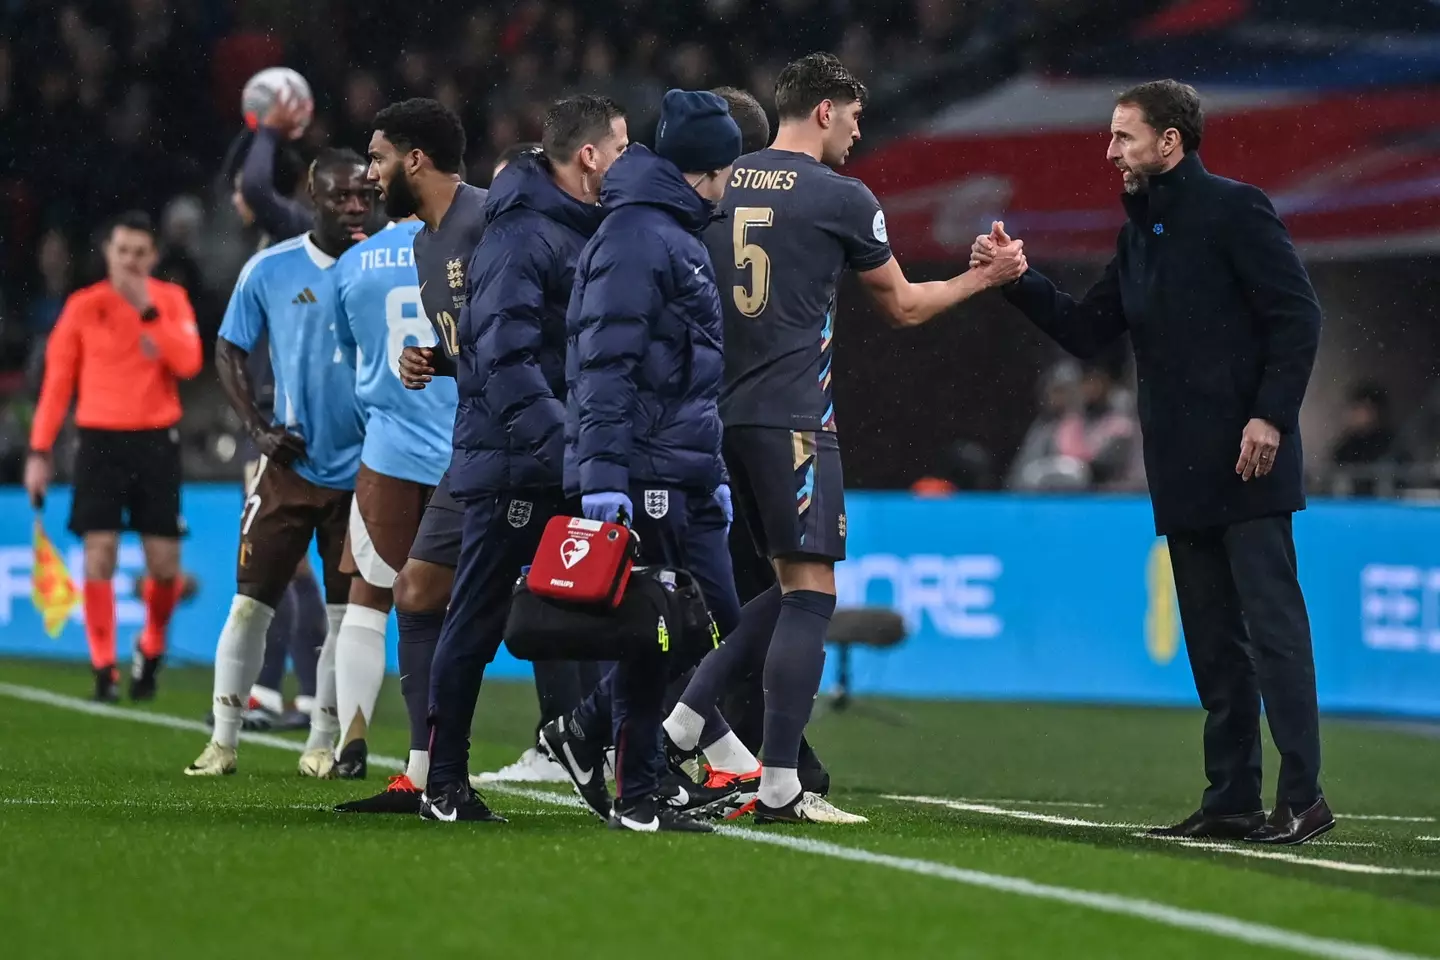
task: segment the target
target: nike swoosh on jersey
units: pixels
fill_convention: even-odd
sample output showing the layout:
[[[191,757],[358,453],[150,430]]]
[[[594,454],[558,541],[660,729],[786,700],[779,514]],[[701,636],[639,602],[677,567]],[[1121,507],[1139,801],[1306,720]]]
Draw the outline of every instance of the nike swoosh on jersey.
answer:
[[[581,785],[588,785],[593,775],[593,770],[582,768],[575,759],[569,743],[567,741],[562,748],[566,756],[568,764],[574,772],[577,779]]]

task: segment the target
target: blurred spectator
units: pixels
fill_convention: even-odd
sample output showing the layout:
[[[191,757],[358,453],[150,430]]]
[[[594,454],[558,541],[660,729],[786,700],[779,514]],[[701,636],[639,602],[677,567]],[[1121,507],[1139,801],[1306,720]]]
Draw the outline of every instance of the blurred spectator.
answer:
[[[918,496],[941,497],[964,491],[992,490],[996,487],[993,459],[989,452],[981,445],[972,441],[961,440],[953,444],[944,452],[937,472],[921,478],[913,483],[910,491]]]
[[[1365,381],[1355,385],[1350,392],[1347,405],[1342,417],[1342,431],[1332,451],[1331,460],[1337,467],[1373,463],[1392,457],[1395,435],[1391,422],[1388,393],[1382,385],[1373,381]]]
[[[1079,404],[1080,364],[1065,358],[1042,373],[1039,383],[1039,411],[1024,437],[1007,476],[1006,487],[1013,490],[1076,489],[1083,487],[1087,478],[1082,477],[1082,465],[1070,459],[1061,460],[1057,438],[1058,428],[1064,417]]]
[[[1085,367],[1066,359],[1053,366],[1042,378],[1041,411],[1025,438],[1010,471],[1006,486],[1015,490],[1042,491],[1077,490],[1136,491],[1144,489],[1139,426],[1130,392],[1117,384],[1113,372],[1105,363],[1093,363]]]
[[[41,283],[39,292],[31,301],[26,319],[26,326],[33,337],[42,338],[50,331],[59,315],[65,299],[71,291],[72,263],[69,241],[60,230],[52,228],[42,236],[38,251],[38,269]]]
[[[196,314],[197,324],[204,338],[211,339],[218,332],[223,306],[206,284],[200,262],[203,251],[203,234],[206,220],[203,204],[197,197],[182,193],[167,204],[161,217],[159,243],[160,257],[155,274],[158,278],[178,284],[186,289]]]
[[[1382,490],[1381,477],[1373,470],[1364,469],[1371,465],[1406,463],[1411,459],[1405,443],[1399,442],[1392,424],[1388,392],[1380,383],[1366,380],[1352,385],[1342,417],[1341,431],[1331,451],[1330,461],[1336,469],[1333,475],[1334,489],[1345,495],[1373,496]]]
[[[88,277],[75,242],[121,209],[142,207],[154,218],[171,209],[175,233],[166,235],[161,271],[190,287],[202,328],[214,333],[205,299],[219,300],[254,245],[227,210],[234,170],[214,182],[227,148],[242,130],[238,96],[246,79],[264,67],[287,64],[308,77],[316,97],[316,113],[309,130],[278,157],[275,180],[287,194],[316,150],[332,142],[365,151],[374,113],[386,103],[404,96],[434,96],[460,111],[470,137],[466,166],[479,183],[506,147],[539,137],[539,120],[552,97],[579,90],[613,97],[627,108],[633,140],[648,142],[665,87],[735,84],[770,102],[777,70],[789,59],[816,49],[835,49],[866,79],[877,99],[890,90],[890,101],[873,106],[874,125],[910,102],[905,85],[968,42],[1019,47],[1077,17],[1074,4],[973,0],[617,0],[607,5],[551,0],[478,5],[468,0],[348,0],[338,20],[328,5],[272,0],[57,0],[0,2],[0,298],[8,303],[3,330],[23,347],[6,351],[10,371],[37,347],[66,291]],[[1160,0],[1106,0],[1115,9]]]

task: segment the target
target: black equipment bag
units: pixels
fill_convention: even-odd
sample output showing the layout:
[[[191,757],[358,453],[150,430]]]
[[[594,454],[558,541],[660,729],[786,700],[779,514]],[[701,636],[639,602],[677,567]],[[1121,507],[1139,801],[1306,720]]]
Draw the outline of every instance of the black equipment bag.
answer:
[[[516,582],[504,635],[506,646],[515,658],[528,661],[561,660],[599,661],[628,659],[659,654],[693,663],[718,644],[718,631],[697,583],[687,571],[659,566],[635,566],[623,599],[617,607],[572,603],[533,594],[523,574]]]

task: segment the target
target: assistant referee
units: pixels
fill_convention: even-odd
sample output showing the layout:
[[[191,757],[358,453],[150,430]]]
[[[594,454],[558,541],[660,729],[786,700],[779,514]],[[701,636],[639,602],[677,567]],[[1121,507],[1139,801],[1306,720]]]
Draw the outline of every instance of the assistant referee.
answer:
[[[74,397],[79,437],[69,529],[84,540],[84,613],[98,701],[118,700],[114,575],[120,531],[130,530],[141,534],[148,578],[144,595],[148,617],[135,654],[130,687],[131,699],[151,699],[155,691],[155,676],[165,649],[167,625],[180,594],[179,538],[186,532],[180,508],[181,469],[178,424],[182,414],[177,381],[195,376],[202,367],[202,350],[192,306],[183,287],[151,278],[158,254],[151,220],[141,212],[122,214],[109,226],[103,245],[107,279],[71,294],[47,343],[43,385],[32,429],[24,481],[33,505],[41,506],[53,472],[53,446]]]

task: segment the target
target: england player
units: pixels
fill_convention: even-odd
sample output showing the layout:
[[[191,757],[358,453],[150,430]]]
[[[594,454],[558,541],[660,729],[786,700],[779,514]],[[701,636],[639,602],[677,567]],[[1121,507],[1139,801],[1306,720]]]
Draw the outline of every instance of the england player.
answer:
[[[406,345],[433,347],[437,339],[422,306],[412,244],[422,224],[414,218],[401,221],[347,251],[335,266],[339,311],[336,332],[341,344],[355,356],[357,397],[365,420],[365,434],[341,569],[352,576],[348,604],[336,642],[336,689],[342,735],[334,775],[344,778],[363,778],[367,759],[366,736],[384,678],[386,662],[386,629],[397,571],[404,565],[430,495],[449,463],[456,396],[454,380],[441,379],[422,392],[407,390],[399,379],[399,354]],[[385,791],[373,797],[339,805],[336,811],[368,813],[417,813],[425,772],[425,752],[413,751],[405,772],[393,778]]]
[[[379,186],[386,214],[396,220],[416,215],[422,223],[413,245],[422,306],[438,340],[434,346],[405,345],[398,361],[400,379],[408,389],[422,389],[439,377],[454,379],[458,351],[458,319],[466,301],[466,269],[485,229],[484,206],[488,191],[464,183],[460,173],[467,139],[460,118],[436,100],[417,98],[393,104],[376,115],[369,153],[369,178]],[[428,776],[430,670],[449,601],[460,547],[464,508],[449,494],[448,473],[438,483],[424,511],[408,555],[392,587],[400,637],[399,654],[401,685],[410,722],[410,758],[407,774],[415,786],[423,788]],[[453,415],[444,424],[453,428]]]
[[[543,153],[520,156],[495,180],[486,211],[488,228],[469,265],[469,302],[461,318],[459,375],[460,399],[455,419],[453,460],[448,474],[455,497],[465,504],[464,531],[454,589],[434,661],[431,696],[433,726],[431,775],[420,814],[430,820],[497,820],[468,781],[468,740],[484,670],[499,648],[515,577],[533,557],[546,520],[567,507],[561,490],[564,410],[565,317],[578,255],[603,216],[596,202],[604,173],[629,144],[624,112],[606,97],[576,96],[557,102],[546,115]]]
[[[738,805],[753,799],[760,778],[759,765],[752,751],[759,751],[763,724],[762,658],[740,666],[727,685],[720,716],[727,723],[715,724],[713,713],[696,744],[705,757],[706,787],[713,789],[735,784],[737,788],[734,798]],[[735,581],[741,602],[747,602],[775,584],[775,574],[769,560],[758,554],[745,523],[731,526],[729,536]],[[718,87],[712,91],[726,99],[732,116],[741,130],[744,154],[762,151],[771,143],[771,125],[763,107],[751,93],[732,87]],[[807,740],[801,739],[798,774],[804,789],[824,796],[829,790],[829,775]],[[728,244],[732,225],[727,221],[718,221],[707,228],[707,233],[716,233],[709,246]],[[672,757],[687,758],[692,751],[677,750],[672,742],[669,746]],[[683,681],[675,692],[677,700],[684,687]]]
[[[355,475],[359,465],[363,425],[355,400],[355,371],[345,362],[335,335],[333,265],[367,223],[373,204],[373,190],[366,181],[364,162],[351,151],[324,150],[310,168],[310,192],[317,211],[311,232],[272,246],[251,259],[238,279],[217,340],[216,361],[223,389],[262,453],[262,462],[242,511],[236,594],[216,650],[213,739],[185,772],[196,777],[235,773],[237,745],[247,693],[259,672],[266,634],[279,600],[312,539],[317,538],[323,565],[329,627],[320,660],[316,708],[299,770],[304,775],[325,776],[330,772],[338,724],[334,703],[333,647],[350,585],[339,566]],[[264,419],[256,404],[246,361],[262,333],[267,334],[277,400],[274,418]]]
[[[777,572],[778,584],[744,606],[740,627],[701,665],[665,726],[678,747],[694,746],[733,666],[755,655],[756,646],[769,643],[764,670],[765,710],[761,782],[756,800],[746,806],[759,822],[861,822],[802,788],[797,772],[799,747],[821,679],[826,631],[835,605],[834,564],[845,557],[844,491],[832,383],[835,291],[844,269],[854,270],[894,327],[915,327],[981,291],[1018,276],[1013,260],[932,283],[910,283],[890,252],[883,213],[869,188],[836,172],[859,137],[859,120],[867,89],[834,56],[817,52],[786,65],[777,80],[776,106],[781,126],[772,147],[737,159],[722,206],[732,227],[726,235],[707,235],[725,310],[724,452],[739,512]]]

